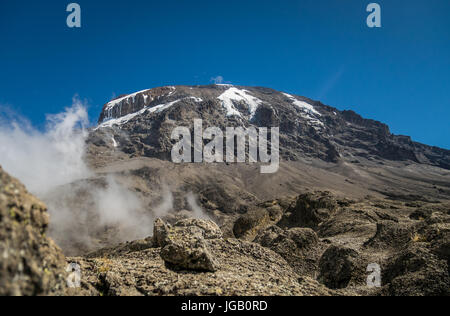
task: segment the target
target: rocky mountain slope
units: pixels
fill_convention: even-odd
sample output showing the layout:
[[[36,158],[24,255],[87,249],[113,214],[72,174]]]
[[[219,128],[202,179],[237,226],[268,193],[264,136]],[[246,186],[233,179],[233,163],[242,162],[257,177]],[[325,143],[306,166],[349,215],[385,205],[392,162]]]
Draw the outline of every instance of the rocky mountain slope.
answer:
[[[341,111],[303,97],[290,95],[270,89],[221,85],[206,86],[184,86],[155,88],[120,97],[106,104],[99,119],[99,125],[90,132],[86,158],[97,173],[97,178],[89,180],[94,183],[103,182],[111,173],[137,194],[146,206],[142,213],[155,218],[160,212],[159,205],[169,201],[169,207],[164,207],[167,212],[187,211],[195,214],[194,208],[187,202],[187,195],[192,193],[204,213],[221,225],[233,220],[236,215],[245,213],[259,203],[313,191],[330,191],[337,196],[358,199],[369,197],[401,201],[405,203],[449,201],[450,197],[450,173],[448,169],[449,151],[412,142],[408,137],[392,135],[385,124],[363,118],[351,111]],[[171,162],[170,152],[174,143],[170,136],[175,127],[182,126],[193,128],[193,120],[202,118],[204,128],[215,126],[225,131],[226,127],[279,127],[281,160],[278,172],[271,174],[260,174],[259,164],[237,163],[207,163],[175,164]],[[94,239],[97,248],[106,243],[97,235]],[[90,227],[96,223],[88,222],[79,227]],[[89,231],[96,232],[95,226]]]
[[[448,295],[449,282],[448,265],[450,178],[450,151],[413,142],[409,137],[392,135],[385,124],[364,118],[351,111],[341,111],[303,97],[290,95],[269,89],[223,85],[207,86],[184,86],[156,88],[117,98],[104,106],[97,128],[90,133],[87,159],[101,178],[111,173],[127,182],[148,206],[146,212],[153,218],[161,216],[176,230],[174,245],[170,247],[163,242],[148,239],[105,248],[90,255],[88,259],[76,258],[92,271],[104,268],[107,260],[105,275],[100,280],[92,275],[88,284],[109,294],[137,293],[146,295],[163,294],[271,294],[414,295]],[[281,166],[276,174],[261,175],[257,164],[199,163],[175,165],[170,161],[171,133],[176,126],[188,126],[192,131],[194,119],[203,119],[203,127],[280,127]],[[279,287],[258,288],[260,258],[284,267],[277,277],[266,271],[273,279],[284,280]],[[220,226],[223,237],[201,238],[195,223],[186,224],[178,220],[192,217],[211,219]],[[130,273],[123,271],[122,265],[144,264],[146,258],[151,258],[152,267],[168,278],[158,283],[153,274],[132,269]],[[368,264],[380,264],[382,271],[382,288],[369,289],[366,284]],[[190,255],[199,256],[205,272],[198,274],[198,262],[193,266],[183,260]],[[258,245],[272,251],[269,256],[254,253]],[[199,207],[189,203],[187,196],[193,193]],[[161,213],[160,206],[169,201],[170,205]],[[200,285],[194,289],[188,287],[193,281]],[[236,274],[243,283],[235,283]],[[252,262],[250,271],[247,262]]]
[[[66,262],[80,264],[82,272],[81,288],[65,293],[80,295],[449,295],[450,225],[450,151],[413,142],[409,137],[392,135],[385,124],[363,118],[351,111],[341,111],[303,97],[290,95],[270,89],[226,85],[162,87],[119,97],[105,105],[96,128],[89,132],[85,158],[94,172],[90,177],[51,191],[52,198],[58,198],[76,220],[70,221],[70,231],[50,223],[49,232],[68,257]],[[279,127],[281,163],[277,173],[260,174],[260,163],[192,163],[174,164],[171,160],[171,131],[178,126],[193,128],[193,120],[203,119],[203,127]],[[116,184],[128,188],[141,203],[130,227],[102,223],[93,209],[96,188],[111,185],[111,176]],[[367,287],[368,267],[375,264],[381,268],[381,287]],[[8,249],[21,249],[14,233],[6,238],[14,241]],[[0,220],[13,227],[19,228],[3,215]],[[139,236],[137,232],[150,230],[155,233]],[[6,208],[15,199],[10,196]],[[0,281],[12,277],[3,275]]]

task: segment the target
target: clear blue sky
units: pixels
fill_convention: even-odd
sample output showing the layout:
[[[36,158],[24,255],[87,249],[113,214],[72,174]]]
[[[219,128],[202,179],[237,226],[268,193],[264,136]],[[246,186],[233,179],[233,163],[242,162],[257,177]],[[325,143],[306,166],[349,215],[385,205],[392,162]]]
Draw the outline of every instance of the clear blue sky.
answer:
[[[366,6],[372,1],[314,0],[282,1],[264,0],[211,0],[137,1],[77,0],[82,9],[82,29],[69,29],[66,25],[66,5],[73,1],[0,0],[0,104],[9,106],[39,126],[43,124],[46,113],[57,113],[70,104],[75,94],[89,102],[91,119],[96,120],[103,105],[113,96],[162,85],[191,84],[209,84],[212,77],[220,76],[234,84],[264,86],[313,98],[341,109],[352,109],[364,116],[388,123],[393,133],[410,135],[417,141],[450,149],[450,18],[450,0],[377,0],[382,7],[382,29],[371,29],[366,26]]]

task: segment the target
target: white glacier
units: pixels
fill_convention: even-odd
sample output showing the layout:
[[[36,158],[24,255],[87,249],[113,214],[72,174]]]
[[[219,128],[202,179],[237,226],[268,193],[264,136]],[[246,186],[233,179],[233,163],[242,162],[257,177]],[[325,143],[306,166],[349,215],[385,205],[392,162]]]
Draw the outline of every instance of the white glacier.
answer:
[[[298,106],[300,108],[305,111],[310,112],[316,115],[321,116],[322,116],[311,104],[305,103],[307,102],[297,100],[295,97],[289,94],[285,93],[283,93],[285,96],[292,100],[294,105]]]
[[[323,122],[318,118],[322,116],[311,104],[301,101],[297,99],[293,96],[289,94],[285,93],[282,93],[291,100],[295,106],[299,107],[302,111],[302,117],[304,117],[311,124],[314,129],[319,130],[320,130],[325,126]]]
[[[151,113],[158,113],[167,109],[171,107],[177,103],[183,100],[190,99],[194,100],[194,102],[200,102],[204,101],[200,98],[192,97],[189,97],[181,99],[175,101],[151,107],[145,107],[139,111],[117,118],[107,120],[100,124],[95,130],[100,128],[111,127],[115,125],[122,125],[128,122],[135,117],[143,114],[148,111]]]
[[[259,99],[249,94],[249,91],[245,90],[238,89],[232,86],[217,98],[222,101],[222,105],[223,105],[227,112],[227,116],[237,116],[242,117],[242,114],[236,109],[234,105],[233,101],[239,102],[244,101],[248,106],[249,113],[252,119],[255,114],[257,109],[263,102]]]

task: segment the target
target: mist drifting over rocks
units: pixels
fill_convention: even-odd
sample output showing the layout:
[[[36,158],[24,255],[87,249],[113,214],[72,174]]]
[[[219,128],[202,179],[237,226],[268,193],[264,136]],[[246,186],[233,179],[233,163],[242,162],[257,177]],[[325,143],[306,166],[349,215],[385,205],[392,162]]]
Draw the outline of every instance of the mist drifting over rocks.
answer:
[[[91,237],[96,235],[96,229],[100,233],[109,227],[118,226],[117,239],[121,241],[145,237],[151,234],[153,220],[152,216],[144,216],[138,212],[144,208],[136,193],[123,186],[114,175],[108,175],[101,179],[93,180],[94,172],[85,162],[86,140],[88,133],[89,120],[86,107],[80,100],[74,99],[71,107],[65,109],[63,113],[47,116],[47,123],[44,131],[38,130],[20,116],[10,121],[4,117],[0,119],[0,163],[6,171],[13,175],[26,185],[27,189],[46,203],[51,217],[50,234],[64,250],[71,249],[76,246],[82,249],[94,246],[94,242]]]

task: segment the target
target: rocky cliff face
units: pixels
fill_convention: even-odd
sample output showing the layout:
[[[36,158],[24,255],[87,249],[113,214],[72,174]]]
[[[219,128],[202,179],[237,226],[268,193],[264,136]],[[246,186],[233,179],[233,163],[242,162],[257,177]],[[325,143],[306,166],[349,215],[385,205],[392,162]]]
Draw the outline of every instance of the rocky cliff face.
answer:
[[[46,233],[49,222],[49,218],[45,205],[27,192],[23,185],[3,171],[0,166],[0,296],[9,295],[60,295],[64,293],[65,286],[65,259],[61,251],[52,240],[46,237]]]
[[[236,126],[249,127],[280,127],[280,155],[286,160],[297,161],[303,159],[317,158],[327,162],[357,162],[361,159],[375,161],[408,161],[450,169],[450,151],[417,143],[406,136],[391,135],[388,125],[375,121],[366,119],[352,111],[341,111],[304,97],[296,96],[265,88],[247,87],[224,85],[210,86],[181,86],[156,88],[120,97],[105,105],[99,119],[99,126],[91,135],[91,142],[98,144],[104,143],[104,134],[112,134],[115,140],[109,145],[119,146],[122,151],[135,157],[152,157],[169,159],[172,146],[170,136],[174,126],[187,126],[192,128],[194,119],[199,118],[203,119],[204,128],[215,126],[223,129]]]

